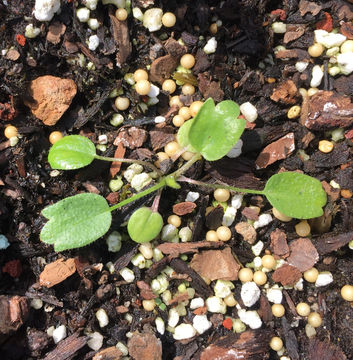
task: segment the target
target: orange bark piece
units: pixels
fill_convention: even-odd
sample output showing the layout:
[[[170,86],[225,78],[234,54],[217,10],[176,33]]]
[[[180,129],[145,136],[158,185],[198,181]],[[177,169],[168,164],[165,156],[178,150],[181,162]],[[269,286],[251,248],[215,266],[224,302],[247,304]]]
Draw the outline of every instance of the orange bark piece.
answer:
[[[183,202],[173,205],[173,213],[177,215],[182,216],[190,213],[196,208],[196,204],[192,202],[188,201],[187,202]]]
[[[65,261],[63,259],[59,259],[56,261],[47,265],[46,265],[44,269],[40,275],[40,285],[49,288],[56,285],[60,283],[73,274],[76,270],[75,260],[74,258],[70,258]]]
[[[123,158],[124,156],[126,151],[125,147],[122,142],[119,142],[116,150],[114,154],[114,157],[117,158]],[[120,162],[113,162],[110,168],[110,174],[112,178],[120,171],[122,163]]]

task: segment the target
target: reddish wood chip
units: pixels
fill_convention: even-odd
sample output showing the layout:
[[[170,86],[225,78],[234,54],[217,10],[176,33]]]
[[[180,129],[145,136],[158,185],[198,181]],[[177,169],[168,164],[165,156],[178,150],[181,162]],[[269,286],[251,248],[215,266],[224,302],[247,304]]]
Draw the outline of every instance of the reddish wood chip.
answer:
[[[125,154],[126,150],[124,145],[123,142],[119,142],[119,143],[116,150],[115,149],[114,157],[117,158],[123,158]],[[116,174],[120,171],[122,163],[120,162],[113,162],[110,168],[110,174],[112,178],[114,178]]]
[[[240,222],[236,224],[235,227],[236,232],[243,236],[244,240],[248,242],[249,244],[253,244],[256,240],[257,234],[255,228],[250,223],[246,222]]]
[[[289,59],[308,60],[311,58],[310,57],[307,51],[299,49],[285,49],[287,50],[282,50],[277,52],[274,56],[278,59]],[[288,104],[293,104],[293,102],[288,102]],[[273,99],[273,100],[277,102],[277,101]]]
[[[190,253],[194,253],[198,251],[198,249],[203,248],[217,248],[223,246],[223,242],[212,242],[203,241],[199,242],[179,243],[164,243],[157,246],[157,248],[165,254],[172,255],[172,257],[175,257],[180,255],[181,254]]]
[[[255,162],[257,169],[262,169],[279,160],[287,158],[295,149],[295,144],[294,133],[289,133],[281,138],[265,147],[259,155]]]
[[[165,80],[169,78],[178,65],[179,63],[179,59],[172,56],[172,55],[168,54],[166,55],[158,58],[152,62],[150,69],[150,77],[149,77],[152,82],[157,82],[161,84],[162,85],[164,81]]]
[[[329,198],[330,201],[334,202],[339,199],[340,193],[340,189],[334,188],[329,184],[325,181],[322,181],[321,183],[323,188],[327,194]]]
[[[162,360],[162,346],[161,342],[155,335],[148,333],[143,333],[135,332],[128,342],[129,355],[135,360],[144,360],[148,359],[153,360]]]
[[[272,275],[272,279],[276,282],[280,282],[283,286],[292,286],[296,284],[302,276],[302,273],[295,267],[288,264],[285,264],[280,267],[274,271]]]
[[[293,266],[298,268],[302,272],[311,269],[319,259],[319,255],[316,249],[312,243],[309,238],[300,238],[291,242],[289,246],[290,250],[290,255],[287,259],[288,263]]]
[[[242,215],[246,217],[246,218],[250,220],[257,221],[259,217],[258,214],[258,212],[253,209],[249,207],[245,207],[242,211]]]
[[[267,359],[269,350],[268,344],[271,337],[271,331],[264,329],[252,330],[246,331],[240,334],[230,333],[227,335],[218,339],[212,343],[201,353],[200,360],[235,360],[240,359],[244,360]]]
[[[121,67],[126,61],[130,55],[132,51],[132,46],[130,41],[128,24],[127,21],[121,21],[117,19],[113,14],[109,14],[111,21],[113,29],[113,34],[114,40],[118,47],[118,52],[116,56],[116,62],[117,66]]]
[[[52,263],[46,265],[44,269],[40,275],[40,286],[44,286],[49,288],[63,281],[70,276],[76,271],[75,260],[74,258],[70,258],[65,261],[61,258]]]
[[[113,205],[118,203],[119,202],[119,198],[120,198],[119,192],[113,192],[109,193],[106,197],[106,199],[110,205]]]
[[[134,149],[142,146],[143,144],[147,139],[147,131],[143,129],[136,127],[132,126],[134,127],[125,128],[119,132],[119,134],[115,139],[113,144],[118,147],[119,143],[121,143],[126,147],[132,149]]]
[[[7,334],[11,332],[15,331],[24,323],[27,318],[29,313],[29,309],[26,297],[15,296],[11,297],[0,295],[0,334]]]
[[[220,250],[212,250],[204,251],[198,254],[195,254],[190,264],[190,265],[199,275],[207,278],[213,281],[218,279],[223,280],[237,280],[240,266],[236,261],[233,256],[229,247],[224,248],[226,249]]]
[[[9,60],[14,61],[18,60],[20,56],[20,53],[15,49],[9,49],[6,54],[5,57],[5,58]]]
[[[346,356],[337,345],[331,343],[329,339],[325,339],[325,341],[321,341],[315,337],[314,339],[310,340],[308,347],[308,358],[311,360],[346,360],[347,358]]]
[[[172,141],[174,141],[174,130],[173,128],[168,126],[161,129],[155,129],[150,131],[150,137],[153,150],[155,151],[163,147],[167,144]]]
[[[343,35],[347,37],[347,39],[353,39],[353,24],[348,22],[344,22],[340,24],[342,25],[341,26],[340,31]]]
[[[295,84],[292,80],[288,80],[284,82],[283,82],[276,88],[274,90],[270,98],[274,101],[276,102],[280,102],[286,104],[295,104],[297,100],[298,94],[298,90]]]
[[[65,33],[66,29],[66,27],[65,25],[57,21],[50,24],[48,32],[46,37],[47,41],[52,43],[53,44],[58,44],[61,40],[61,36]]]
[[[140,290],[140,294],[143,299],[150,300],[156,298],[156,296],[153,292],[150,287],[146,282],[142,281],[137,281],[137,285]]]
[[[318,131],[325,130],[332,128],[345,128],[351,126],[353,123],[353,104],[349,96],[340,95],[331,91],[326,91],[320,90],[308,100],[307,107],[302,108],[300,120],[301,124],[305,126],[309,129]]]
[[[92,359],[93,360],[118,360],[123,356],[122,352],[115,347],[116,346],[111,346],[111,347],[101,350],[97,353],[96,353]]]
[[[195,203],[188,201],[187,202],[183,202],[173,205],[173,213],[177,215],[182,216],[190,213],[195,209],[197,205]]]
[[[277,229],[270,234],[271,242],[270,246],[272,251],[274,254],[283,258],[288,257],[289,253],[289,247],[287,243],[287,240],[285,232],[277,228]]]

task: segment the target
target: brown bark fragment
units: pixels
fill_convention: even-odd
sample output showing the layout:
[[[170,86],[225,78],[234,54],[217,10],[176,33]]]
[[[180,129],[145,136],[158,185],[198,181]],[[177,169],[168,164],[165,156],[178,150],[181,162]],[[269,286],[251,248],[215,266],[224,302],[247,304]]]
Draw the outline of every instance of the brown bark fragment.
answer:
[[[300,238],[291,242],[289,246],[290,250],[290,255],[287,259],[288,263],[293,266],[298,268],[301,272],[305,272],[307,270],[311,269],[318,260],[319,259],[319,255],[316,249],[312,243],[309,238]]]
[[[201,241],[203,242],[199,242],[177,243],[163,243],[157,246],[157,248],[165,254],[172,255],[173,257],[177,257],[181,254],[191,253],[195,253],[199,251],[200,248],[217,248],[223,246],[223,242],[213,242]]]
[[[123,142],[119,142],[119,143],[115,151],[114,156],[116,158],[123,158],[125,154],[126,150],[124,145]],[[120,162],[112,162],[110,169],[110,174],[112,178],[114,178],[116,174],[120,171],[122,163]]]
[[[148,359],[153,360],[162,360],[162,346],[161,342],[155,335],[148,333],[141,333],[135,332],[128,342],[129,355],[135,360],[144,360]]]
[[[8,60],[15,61],[19,59],[20,55],[20,53],[15,49],[9,49],[6,54],[5,57]]]
[[[289,133],[281,138],[265,147],[259,155],[255,162],[257,169],[262,169],[279,160],[287,158],[295,149],[295,144],[294,133]]]
[[[337,250],[346,245],[351,241],[353,240],[353,231],[348,232],[339,234],[332,233],[326,234],[322,236],[315,240],[315,245],[320,255],[324,255]]]
[[[353,39],[353,24],[352,24],[348,22],[344,22],[340,24],[342,25],[341,26],[340,31],[343,35],[347,37],[347,39]]]
[[[61,258],[54,262],[46,265],[44,269],[40,275],[40,286],[44,286],[49,288],[56,285],[60,283],[73,274],[76,270],[75,260],[74,258],[70,258],[65,261]]]
[[[187,202],[183,202],[173,205],[173,213],[177,215],[182,216],[190,213],[195,209],[197,205],[195,203],[188,201]]]
[[[304,60],[308,60],[311,58],[310,57],[307,51],[299,49],[285,49],[287,50],[282,50],[277,52],[274,56],[278,59],[297,59],[301,61]]]
[[[322,181],[321,183],[323,188],[328,196],[330,201],[333,202],[334,202],[339,199],[340,193],[340,189],[333,188],[332,186],[325,181]]]
[[[164,46],[168,53],[169,54],[174,57],[178,59],[180,59],[183,55],[187,53],[187,49],[186,46],[182,45],[176,40],[172,38],[169,38],[164,44]]]
[[[264,322],[267,323],[273,319],[273,315],[272,311],[271,306],[267,298],[267,297],[262,294],[261,293],[260,300],[260,307],[258,311],[259,315]]]
[[[290,104],[295,104],[297,101],[298,94],[298,90],[295,84],[292,80],[288,80],[286,81],[281,83],[278,87],[274,89],[272,94],[270,98],[274,101],[282,103],[287,105]]]
[[[114,40],[118,47],[118,52],[116,56],[116,63],[118,67],[120,67],[125,64],[126,61],[130,55],[132,51],[132,47],[129,36],[129,30],[127,21],[121,21],[117,19],[113,14],[109,14],[111,21],[113,29],[113,34]]]
[[[79,337],[79,333],[74,333],[74,334],[59,342],[54,350],[46,354],[43,360],[62,360],[71,359],[76,352],[86,345],[89,337],[83,336]]]
[[[114,141],[113,145],[118,146],[120,142],[126,147],[132,149],[134,149],[142,146],[143,144],[147,139],[147,131],[143,129],[133,126],[134,127],[125,128],[121,130],[119,134]]]
[[[285,232],[284,232],[278,228],[270,234],[271,242],[270,246],[272,251],[274,254],[283,258],[287,257],[289,254],[289,249]]]
[[[157,82],[162,85],[164,81],[165,80],[169,78],[174,70],[175,70],[179,63],[179,59],[178,59],[174,57],[169,54],[166,55],[158,58],[152,62],[150,69],[150,80],[153,82]]]
[[[123,355],[120,350],[119,350],[114,346],[107,348],[104,349],[99,351],[92,359],[93,360],[119,360]]]
[[[240,334],[231,333],[218,339],[209,345],[201,354],[200,360],[236,360],[240,359],[247,360],[264,360],[269,358],[269,343],[271,335],[271,331],[264,329],[252,330],[246,331]]]
[[[305,26],[301,25],[289,25],[285,34],[283,40],[284,44],[286,44],[299,38],[305,33]]]
[[[236,224],[235,227],[236,232],[243,236],[244,240],[248,242],[250,244],[254,244],[254,243],[256,240],[257,234],[255,228],[250,223],[246,222],[240,222]]]
[[[236,261],[233,256],[229,247],[224,248],[226,249],[220,250],[212,250],[204,251],[198,254],[195,254],[190,264],[193,269],[202,276],[207,278],[213,281],[218,279],[223,280],[237,280],[240,266]]]
[[[301,0],[299,4],[299,8],[300,14],[302,17],[309,12],[314,16],[315,16],[321,11],[322,7],[314,2],[305,0]]]
[[[259,217],[258,212],[253,209],[249,207],[245,207],[242,211],[242,215],[246,217],[248,219],[253,221],[257,221]]]
[[[11,297],[0,295],[0,334],[7,334],[17,330],[21,327],[26,320],[29,314],[29,310],[26,297],[15,296]]]
[[[341,127],[345,128],[351,126],[353,123],[353,105],[349,96],[342,96],[331,91],[323,91],[319,91],[308,100],[308,106],[307,111],[302,111],[307,109],[302,109],[300,122],[310,130],[326,130],[332,128]]]
[[[307,351],[308,357],[309,360],[346,360],[347,358],[346,356],[337,345],[331,343],[329,339],[322,341],[316,338],[315,338],[311,340],[310,339]]]
[[[272,279],[276,282],[280,282],[283,286],[292,286],[296,284],[302,276],[302,273],[295,267],[288,264],[285,264],[280,267],[276,269],[272,275]]]

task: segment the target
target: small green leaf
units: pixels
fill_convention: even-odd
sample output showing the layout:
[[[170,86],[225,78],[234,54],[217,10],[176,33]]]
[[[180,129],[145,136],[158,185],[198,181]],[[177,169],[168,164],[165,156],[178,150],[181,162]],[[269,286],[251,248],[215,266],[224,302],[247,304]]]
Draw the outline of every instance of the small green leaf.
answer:
[[[181,187],[179,183],[177,183],[174,177],[175,176],[170,175],[165,178],[166,184],[168,186],[175,189],[180,189]]]
[[[284,172],[272,176],[267,182],[264,191],[264,193],[272,206],[282,213],[288,216],[299,219],[308,219],[318,217],[322,215],[323,211],[322,207],[326,204],[327,199],[326,194],[322,187],[320,181],[310,176],[294,172]]]
[[[109,206],[105,198],[99,195],[91,193],[84,193],[69,197],[64,199],[42,210],[42,215],[49,219],[41,231],[40,238],[43,242],[54,245],[55,251],[61,251],[81,247],[89,244],[105,234],[110,228],[112,218]]]
[[[49,151],[48,160],[50,164],[53,169],[66,170],[76,169],[81,168],[88,165],[93,161],[96,154],[96,150],[94,144],[87,138],[83,136],[77,135],[71,135],[64,137],[53,145]]]
[[[240,113],[239,106],[234,102],[230,100],[226,100],[221,102],[215,106],[213,99],[209,98],[203,105],[198,112],[191,125],[188,136],[190,143],[206,160],[213,161],[220,159],[228,153],[236,143],[238,141],[244,130],[246,122],[244,119],[237,119]]]
[[[192,147],[189,140],[189,134],[190,128],[192,124],[194,119],[193,119],[186,121],[179,129],[177,135],[177,140],[180,146],[188,151],[197,153],[197,150]]]
[[[134,212],[130,218],[128,224],[128,232],[130,236],[135,242],[139,243],[143,243],[148,242],[154,239],[160,232],[163,226],[163,220],[161,215],[157,212],[153,212],[150,208],[146,207],[142,207]]]

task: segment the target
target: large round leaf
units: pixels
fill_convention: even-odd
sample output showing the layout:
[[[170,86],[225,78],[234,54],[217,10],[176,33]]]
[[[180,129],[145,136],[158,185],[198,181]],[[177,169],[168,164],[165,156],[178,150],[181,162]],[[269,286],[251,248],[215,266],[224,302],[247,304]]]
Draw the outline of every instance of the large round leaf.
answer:
[[[310,176],[294,172],[284,172],[272,176],[267,182],[264,191],[263,191],[272,206],[284,214],[291,217],[301,219],[308,219],[321,216],[324,213],[322,208],[327,202],[326,194],[322,187],[320,181]]]
[[[40,238],[43,242],[54,245],[55,251],[61,251],[69,249],[81,247],[89,244],[105,234],[110,229],[112,217],[109,206],[105,198],[99,195],[91,193],[84,193],[69,197],[64,199],[46,208],[42,211],[42,215],[49,219],[41,231]]]
[[[143,243],[148,242],[152,240],[157,237],[161,230],[163,226],[163,220],[161,215],[157,212],[153,212],[150,208],[146,207],[142,207],[134,212],[130,218],[128,224],[128,232],[132,240],[138,243]]]
[[[90,164],[93,160],[96,154],[96,150],[94,144],[87,138],[83,136],[77,135],[71,135],[64,137],[53,145],[49,151],[48,160],[52,168],[57,169],[64,170],[68,170],[81,168]]]
[[[190,143],[189,138],[189,134],[190,128],[192,124],[194,119],[193,119],[186,121],[179,129],[177,135],[177,140],[180,146],[188,151],[197,153],[197,151],[198,150],[194,149]]]
[[[244,130],[246,122],[244,119],[237,119],[240,113],[239,106],[234,102],[230,100],[221,101],[216,107],[212,98],[208,98],[198,112],[191,125],[188,135],[190,144],[207,160],[212,161],[220,159],[228,153],[236,143],[238,141]]]

